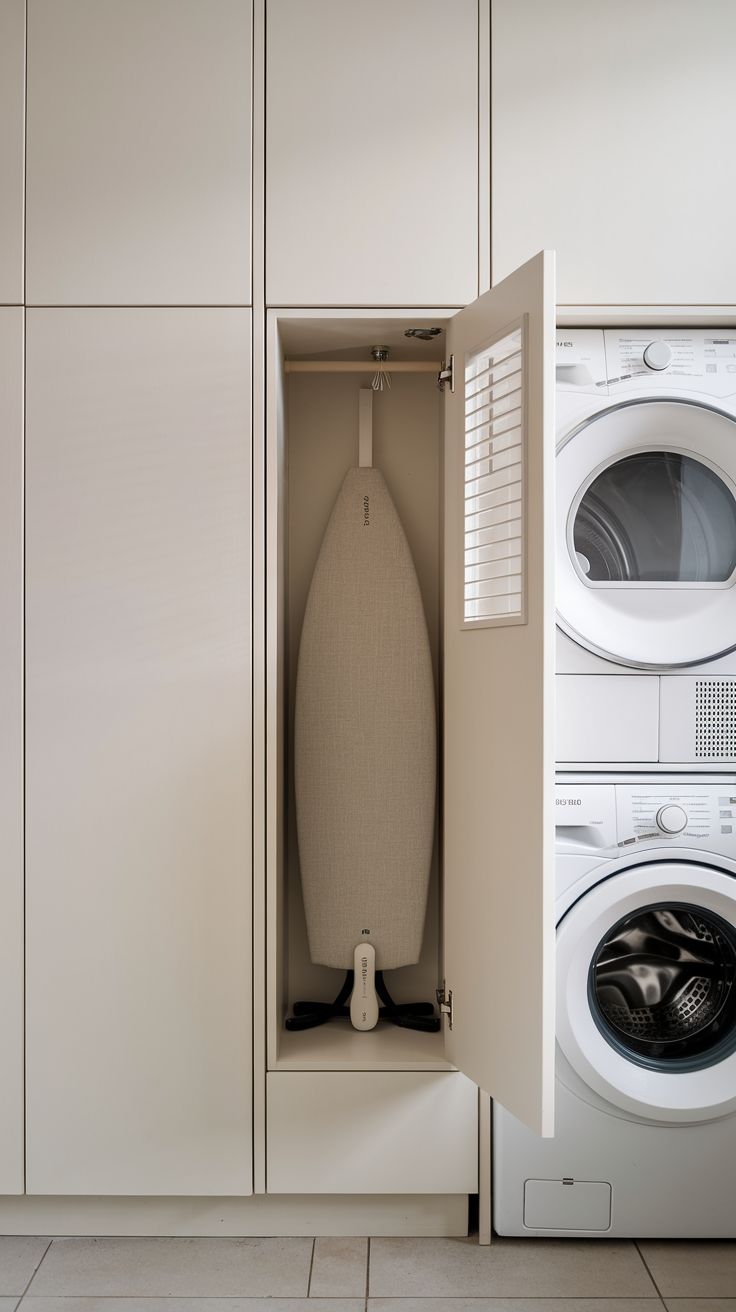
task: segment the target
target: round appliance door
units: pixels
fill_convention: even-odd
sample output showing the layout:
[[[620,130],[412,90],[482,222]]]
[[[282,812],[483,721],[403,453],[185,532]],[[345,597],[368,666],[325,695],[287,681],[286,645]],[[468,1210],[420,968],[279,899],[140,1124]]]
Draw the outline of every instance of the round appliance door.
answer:
[[[609,408],[586,422],[560,444],[557,454],[557,601],[559,626],[576,642],[614,662],[640,668],[671,669],[710,660],[736,648],[736,422],[717,410],[685,401],[641,400]]]
[[[638,866],[602,881],[575,903],[557,927],[557,1039],[570,1065],[591,1089],[621,1109],[658,1122],[694,1122],[720,1117],[736,1109],[736,880],[721,871],[694,863],[664,861]]]

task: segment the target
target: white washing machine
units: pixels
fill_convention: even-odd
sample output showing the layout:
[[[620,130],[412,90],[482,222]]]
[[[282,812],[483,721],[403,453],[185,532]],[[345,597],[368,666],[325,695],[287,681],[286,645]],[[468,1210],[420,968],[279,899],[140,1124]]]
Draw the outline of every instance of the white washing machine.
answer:
[[[497,1104],[494,1108],[494,1225],[500,1235],[703,1237],[736,1237],[736,774],[650,774],[561,775],[557,787],[557,1049],[555,1138],[543,1141]]]
[[[717,329],[566,329],[557,331],[557,475],[558,760],[569,766],[613,763],[667,769],[679,764],[704,769],[736,761],[736,336]]]

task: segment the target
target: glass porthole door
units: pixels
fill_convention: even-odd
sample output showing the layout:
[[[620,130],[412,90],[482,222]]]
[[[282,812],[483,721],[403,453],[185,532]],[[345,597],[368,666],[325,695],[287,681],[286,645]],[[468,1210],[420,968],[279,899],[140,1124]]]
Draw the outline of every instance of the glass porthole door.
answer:
[[[557,452],[556,581],[558,624],[575,642],[616,663],[646,669],[676,669],[708,661],[735,648],[736,644],[736,422],[710,407],[685,401],[640,399],[601,411],[560,442]]]
[[[647,907],[620,921],[602,941],[591,966],[589,993],[593,1014],[606,1040],[636,1063],[674,1072],[710,1066],[736,1047],[736,931],[714,913],[697,906],[663,902]]]
[[[559,922],[557,933],[557,1039],[564,1058],[582,1083],[570,1085],[581,1097],[589,1089],[625,1113],[660,1123],[702,1122],[736,1111],[736,880],[727,872],[692,861],[663,860],[640,863],[602,880],[576,901]],[[567,1065],[558,1065],[558,1076],[565,1082]]]
[[[598,474],[584,493],[573,520],[573,545],[577,564],[589,583],[725,583],[736,570],[736,499],[724,480],[703,462],[685,454],[664,450],[635,453],[617,461]]]

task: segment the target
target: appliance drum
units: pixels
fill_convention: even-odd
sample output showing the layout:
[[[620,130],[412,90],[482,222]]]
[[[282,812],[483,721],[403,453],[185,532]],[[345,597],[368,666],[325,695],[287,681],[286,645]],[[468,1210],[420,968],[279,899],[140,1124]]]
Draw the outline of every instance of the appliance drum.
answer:
[[[622,458],[599,473],[583,495],[575,518],[573,532],[575,555],[579,567],[590,582],[688,582],[723,583],[731,577],[736,567],[736,499],[718,474],[700,461],[682,453],[662,450],[636,453]]]
[[[656,1068],[689,1069],[714,1063],[733,1049],[736,1038],[736,933],[717,914],[689,904],[660,903],[642,909],[618,922],[599,945],[592,962],[589,985],[591,1010],[599,1029],[610,1044],[633,1060]]]

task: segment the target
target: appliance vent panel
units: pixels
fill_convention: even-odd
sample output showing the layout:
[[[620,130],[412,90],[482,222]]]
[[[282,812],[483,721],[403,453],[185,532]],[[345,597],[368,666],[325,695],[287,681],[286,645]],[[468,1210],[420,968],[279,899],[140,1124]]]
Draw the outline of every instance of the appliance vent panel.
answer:
[[[522,326],[484,343],[466,355],[464,377],[465,417],[463,512],[461,519],[464,541],[461,555],[464,570],[462,627],[482,627],[523,623],[525,619],[524,556],[524,389],[525,355]]]
[[[695,694],[695,757],[701,759],[736,759],[736,679],[696,679]]]

